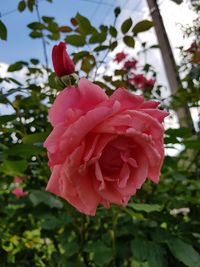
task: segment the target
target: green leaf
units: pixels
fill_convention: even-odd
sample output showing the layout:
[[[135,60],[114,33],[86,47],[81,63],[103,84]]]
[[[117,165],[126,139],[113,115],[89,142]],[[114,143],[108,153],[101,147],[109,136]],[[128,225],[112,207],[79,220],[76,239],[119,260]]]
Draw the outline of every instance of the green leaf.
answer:
[[[36,190],[31,190],[30,194],[29,195],[30,200],[35,207],[41,203],[42,203],[52,208],[56,208],[60,209],[64,207],[63,206],[62,202],[50,193],[44,191]]]
[[[121,26],[121,30],[123,34],[127,33],[130,29],[133,23],[131,18],[129,18],[123,22]]]
[[[95,52],[99,52],[105,50],[109,48],[109,46],[105,45],[99,45],[101,46],[97,46],[94,50]]]
[[[20,70],[23,68],[23,64],[19,63],[21,62],[17,62],[13,64],[12,64],[9,66],[7,71],[10,72],[12,72]]]
[[[93,44],[96,43],[102,43],[106,40],[107,34],[104,32],[100,32],[102,33],[96,33],[91,36],[89,40],[89,43]]]
[[[66,242],[64,245],[66,252],[65,252],[67,257],[70,257],[75,254],[79,251],[79,245],[74,239],[73,241],[69,242],[71,241]]]
[[[80,14],[81,13],[77,13],[77,15],[75,17],[76,21],[77,20],[79,27],[81,33],[87,35],[93,33],[95,31],[96,31],[94,27],[93,27],[88,19]]]
[[[128,73],[126,72],[128,71],[121,69],[116,69],[114,72],[116,76],[122,75],[120,76],[122,76]]]
[[[163,267],[167,266],[167,264],[165,256],[165,252],[163,248],[156,244],[152,242],[148,242],[148,252],[147,259],[149,266],[150,267]]]
[[[134,203],[130,203],[129,202],[128,207],[133,209],[137,211],[143,211],[148,213],[158,211],[156,212],[160,212],[163,208],[163,206],[156,204],[142,204]]]
[[[47,137],[50,134],[46,132],[41,132],[43,133],[36,133],[28,135],[25,135],[22,140],[24,144],[31,144],[40,143],[44,142]]]
[[[106,33],[107,33],[108,30],[108,26],[101,24],[99,27],[100,31]]]
[[[131,261],[132,266],[131,264],[131,267],[149,267],[148,263],[146,262],[139,262],[133,259]]]
[[[185,128],[181,127],[182,128],[172,129],[168,129],[165,133],[166,137],[165,138],[165,144],[169,144],[170,143],[174,144],[182,142],[180,139],[181,138],[186,138],[191,136],[191,130],[189,128]],[[184,142],[186,141],[187,142],[185,139]]]
[[[35,65],[39,64],[39,60],[34,58],[32,58],[31,60],[30,58],[30,62],[34,65]]]
[[[176,258],[187,266],[190,267],[200,267],[200,255],[194,249],[190,244],[186,243],[181,240],[177,238],[172,238],[171,240],[167,240],[167,244],[171,252],[174,256]]]
[[[27,3],[29,11],[31,11],[32,12],[35,4],[35,0],[28,0],[28,3]]]
[[[85,57],[82,62],[81,69],[87,73],[87,74],[93,69],[96,64],[96,61],[94,56],[90,55],[89,55]]]
[[[23,0],[19,2],[18,7],[19,12],[23,12],[25,10],[26,6],[26,2]]]
[[[112,76],[104,75],[103,77],[105,81],[109,82],[112,81]]]
[[[54,18],[55,17],[43,16],[42,15],[42,19],[44,22],[49,24],[49,23],[53,22]]]
[[[83,36],[74,34],[72,35],[70,35],[65,38],[66,43],[74,46],[79,47],[84,46],[86,43],[85,38]]]
[[[68,26],[61,26],[60,28],[59,26],[59,31],[62,32],[68,32],[66,33],[71,32],[74,30],[70,27]]]
[[[165,257],[165,252],[163,248],[155,243],[141,238],[135,238],[131,243],[131,249],[134,259],[135,259],[140,262],[148,261],[148,266],[151,267],[163,267],[167,266],[167,263]]]
[[[149,72],[149,71],[151,67],[151,65],[146,63],[143,67],[143,71],[148,72]]]
[[[16,115],[14,114],[12,115],[1,115],[0,118],[0,124],[4,124],[9,121],[12,121],[16,119]]]
[[[0,39],[5,40],[7,40],[7,29],[4,23],[0,20]]]
[[[116,38],[118,33],[115,27],[114,26],[110,26],[110,27],[109,31],[111,36],[115,38]]]
[[[120,79],[116,80],[115,80],[110,83],[116,88],[121,87],[126,87],[126,82]]]
[[[33,30],[43,30],[45,27],[45,25],[39,22],[33,22],[29,24],[28,23],[27,27]]]
[[[49,22],[47,27],[45,28],[52,33],[59,33],[59,27],[57,23],[53,21]]]
[[[124,36],[123,40],[125,44],[129,47],[134,48],[135,46],[135,41],[133,37],[129,36]]]
[[[41,38],[43,35],[43,33],[41,32],[34,31],[29,34],[30,37],[35,39],[36,38]]]
[[[17,160],[13,161],[9,160],[6,160],[2,163],[1,167],[1,171],[6,174],[12,176],[23,175],[23,174],[26,169],[28,164],[26,160]]]
[[[41,225],[42,229],[45,229],[50,230],[58,228],[62,226],[63,222],[63,221],[51,214],[46,214],[42,216],[42,221]]]
[[[12,72],[17,71],[22,69],[23,67],[28,65],[26,62],[22,61],[17,61],[19,62],[15,62],[14,64],[9,65],[8,69],[7,70],[8,72]]]
[[[147,259],[148,251],[148,246],[146,241],[140,238],[135,238],[131,243],[131,249],[134,259],[135,259],[140,262],[142,262]]]
[[[15,79],[11,77],[9,77],[9,80],[16,84],[20,86],[22,86],[22,83],[21,83]]]
[[[184,1],[182,0],[171,0],[174,2],[179,5]]]
[[[60,38],[60,33],[59,32],[55,32],[46,36],[51,40],[59,40]]]
[[[116,7],[114,10],[115,17],[117,18],[121,12],[121,8],[120,7]]]
[[[94,259],[93,259],[95,264],[97,264],[97,266],[104,266],[104,265],[109,263],[112,259],[112,249],[104,244],[101,240],[98,240],[98,241],[88,244],[84,247],[84,251],[91,253],[94,253]]]
[[[54,88],[60,90],[65,88],[65,85],[62,81],[55,73],[51,73],[48,79],[49,86],[52,88]]]
[[[160,48],[160,45],[156,44],[155,45],[151,45],[149,48],[151,49]]]
[[[0,103],[3,104],[9,104],[9,101],[5,95],[6,94],[3,94],[0,90]]]
[[[139,34],[137,33],[143,32],[148,30],[154,26],[154,23],[151,21],[147,20],[143,20],[143,21],[138,22],[134,27],[132,30],[134,34]]]
[[[90,55],[89,54],[89,52],[87,51],[81,51],[79,52],[74,54],[73,59],[74,63],[76,63],[80,60],[86,56]]]
[[[165,133],[167,134],[165,135],[172,135],[180,137],[189,137],[191,134],[191,130],[187,128],[182,127],[180,128],[173,129],[171,128],[167,129]]]
[[[184,140],[183,142],[186,147],[186,148],[195,149],[199,150],[200,146],[200,139],[199,138],[197,139],[189,139],[191,140],[187,139],[189,140]]]
[[[12,148],[6,151],[5,152],[6,155],[10,155],[11,156],[16,155],[16,156],[20,155],[22,157],[26,158],[34,155],[43,154],[44,152],[44,151],[43,147],[39,147],[28,144],[16,144],[12,146]]]
[[[113,41],[115,42],[111,43],[110,48],[112,51],[117,47],[118,43],[117,41]]]

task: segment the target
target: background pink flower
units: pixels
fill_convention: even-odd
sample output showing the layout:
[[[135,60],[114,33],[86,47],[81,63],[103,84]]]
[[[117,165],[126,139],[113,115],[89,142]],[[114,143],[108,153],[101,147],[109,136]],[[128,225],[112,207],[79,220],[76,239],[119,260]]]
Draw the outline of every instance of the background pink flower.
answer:
[[[22,183],[23,182],[23,178],[18,176],[17,176],[15,177],[14,178],[14,183]]]
[[[20,187],[16,187],[13,191],[12,189],[12,194],[16,196],[18,198],[26,196],[28,193],[28,192],[22,190],[24,189]]]
[[[123,52],[120,52],[116,54],[114,60],[115,62],[116,60],[118,64],[119,63],[124,59],[126,58],[126,56],[128,55]]]
[[[144,90],[150,88],[148,87],[153,87],[156,81],[155,79],[148,79],[142,74],[134,74],[133,77],[132,77],[128,79],[129,83],[133,85],[138,89]]]
[[[110,98],[104,92],[100,87],[83,78],[80,80],[77,88],[73,87],[67,88],[60,93],[56,99],[49,113],[49,119],[54,128],[52,132],[45,142],[44,146],[48,149],[49,165],[52,171],[46,190],[64,198],[81,212],[91,215],[95,215],[96,209],[100,202],[107,208],[112,203],[125,206],[130,198],[143,184],[147,177],[154,182],[158,182],[164,155],[163,144],[163,127],[161,123],[168,114],[167,112],[156,109],[159,103],[152,101],[145,102],[143,97],[134,95],[122,88],[117,89]]]
[[[139,89],[143,89],[144,88],[146,79],[143,74],[134,74],[133,77],[132,77],[127,80],[137,88]]]
[[[196,42],[194,41],[191,45],[186,51],[187,52],[194,53],[198,48],[198,46]]]
[[[132,69],[135,70],[136,68],[136,66],[138,62],[137,60],[129,60],[125,62],[124,65],[125,69],[129,70],[128,71]]]
[[[146,88],[153,87],[155,85],[156,79],[146,79],[145,82],[145,86]]]

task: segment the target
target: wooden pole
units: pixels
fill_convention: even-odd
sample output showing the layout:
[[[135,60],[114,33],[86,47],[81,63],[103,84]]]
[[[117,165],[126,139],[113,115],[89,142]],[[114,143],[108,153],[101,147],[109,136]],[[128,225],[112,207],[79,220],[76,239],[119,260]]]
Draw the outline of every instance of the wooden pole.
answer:
[[[175,61],[169,41],[164,25],[156,0],[147,0],[147,1],[149,7],[150,13],[154,22],[154,25],[158,41],[160,47],[164,65],[167,77],[171,91],[173,95],[176,95],[178,89],[182,88],[182,84],[177,70]],[[188,107],[186,104],[186,106],[178,108],[176,111],[181,128],[182,127],[186,127],[192,129],[190,130],[194,130],[194,127],[190,112]]]

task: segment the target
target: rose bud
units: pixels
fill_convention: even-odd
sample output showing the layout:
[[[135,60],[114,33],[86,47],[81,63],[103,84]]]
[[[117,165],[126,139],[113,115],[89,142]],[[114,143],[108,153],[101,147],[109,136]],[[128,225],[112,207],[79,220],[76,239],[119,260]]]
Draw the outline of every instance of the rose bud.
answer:
[[[69,75],[75,72],[75,67],[73,62],[70,58],[66,50],[66,45],[64,42],[60,42],[59,44],[54,46],[52,52],[52,59],[54,68],[56,75],[60,77],[65,75]]]

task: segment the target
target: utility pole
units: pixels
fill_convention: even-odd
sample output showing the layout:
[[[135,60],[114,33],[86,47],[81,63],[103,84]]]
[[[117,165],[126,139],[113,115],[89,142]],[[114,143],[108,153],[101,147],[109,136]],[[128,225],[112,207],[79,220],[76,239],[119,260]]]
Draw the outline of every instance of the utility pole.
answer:
[[[173,95],[176,95],[178,89],[183,87],[177,70],[175,61],[169,41],[164,25],[159,9],[157,2],[157,0],[147,0],[147,1],[151,15],[153,20],[156,33],[162,56],[165,69],[170,88]],[[179,121],[181,127],[186,127],[191,129],[193,131],[194,127],[190,112],[188,106],[186,105],[185,107],[181,107],[176,110],[176,111]]]

